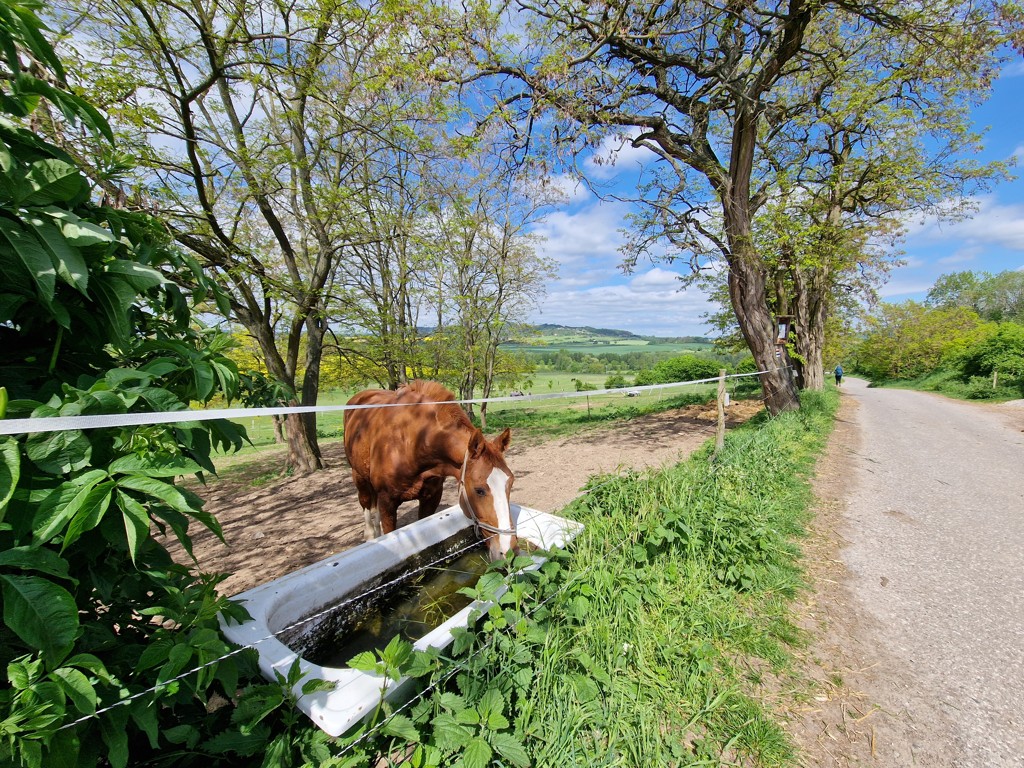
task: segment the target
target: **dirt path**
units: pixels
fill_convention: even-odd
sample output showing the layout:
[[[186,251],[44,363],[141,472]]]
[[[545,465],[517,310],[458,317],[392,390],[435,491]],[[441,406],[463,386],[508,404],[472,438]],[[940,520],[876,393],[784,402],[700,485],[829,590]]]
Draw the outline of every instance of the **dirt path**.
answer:
[[[818,491],[821,502],[811,557],[816,591],[806,604],[806,625],[818,634],[808,654],[809,673],[820,681],[819,692],[790,725],[805,750],[806,766],[1006,768],[1024,766],[1024,720],[1020,706],[1024,688],[1024,420],[1022,407],[976,405],[910,391],[867,388],[862,381],[844,383],[844,403],[829,454],[819,466]]]
[[[328,469],[313,476],[261,481],[281,470],[283,455],[271,454],[196,491],[206,500],[206,509],[220,520],[227,543],[223,544],[205,530],[194,533],[194,552],[203,571],[232,573],[219,589],[225,594],[235,594],[359,544],[363,539],[363,519],[340,442],[325,445],[324,456]],[[574,498],[591,475],[628,467],[639,468],[676,463],[713,436],[717,414],[713,403],[707,406],[692,406],[575,434],[570,438],[524,445],[513,440],[507,459],[516,476],[512,501],[553,513]],[[760,401],[739,401],[729,407],[728,424],[743,422],[762,409]],[[405,504],[399,511],[399,525],[415,520],[416,504]],[[455,483],[447,482],[442,506],[458,503]],[[183,561],[185,555],[171,547],[177,559]]]

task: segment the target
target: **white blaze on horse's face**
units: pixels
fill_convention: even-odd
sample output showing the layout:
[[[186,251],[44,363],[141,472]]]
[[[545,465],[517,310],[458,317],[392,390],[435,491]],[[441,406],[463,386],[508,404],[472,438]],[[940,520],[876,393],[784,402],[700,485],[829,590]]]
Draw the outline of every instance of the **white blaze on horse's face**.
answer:
[[[501,559],[507,552],[515,550],[518,544],[510,504],[510,494],[515,477],[504,462],[504,451],[510,441],[507,429],[500,437],[488,443],[478,431],[468,446],[460,477],[460,506],[468,518],[474,521],[487,546],[491,560]]]
[[[508,531],[514,530],[512,522],[509,495],[509,488],[511,476],[496,466],[491,472],[487,481],[493,500],[493,507],[497,521],[496,528]],[[495,548],[495,536],[491,536],[487,541],[489,552],[492,560],[500,558],[514,546],[513,535],[509,533],[500,533],[496,535],[497,544]]]

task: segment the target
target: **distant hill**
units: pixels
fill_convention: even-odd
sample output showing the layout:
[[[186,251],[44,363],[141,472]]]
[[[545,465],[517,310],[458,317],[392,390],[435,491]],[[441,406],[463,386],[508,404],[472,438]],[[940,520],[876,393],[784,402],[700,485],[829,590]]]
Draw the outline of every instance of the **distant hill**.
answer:
[[[554,324],[541,324],[530,327],[533,332],[548,336],[561,336],[578,335],[638,339],[643,338],[631,332],[613,329],[603,329],[586,326],[578,327],[571,327]]]
[[[646,336],[623,330],[600,328],[585,326],[576,327],[553,324],[540,324],[532,326],[527,326],[523,334],[513,339],[513,343],[528,343],[542,341],[546,337],[555,337],[561,339],[569,337],[578,337],[595,340],[599,339],[606,340],[610,339],[643,341],[659,343],[710,344],[711,340],[705,337],[693,336],[669,337]]]

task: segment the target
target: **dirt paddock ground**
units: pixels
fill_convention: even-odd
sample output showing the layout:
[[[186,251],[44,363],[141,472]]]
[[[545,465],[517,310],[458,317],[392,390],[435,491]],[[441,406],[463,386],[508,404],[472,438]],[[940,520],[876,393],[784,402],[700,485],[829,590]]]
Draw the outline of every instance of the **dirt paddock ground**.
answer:
[[[219,588],[223,594],[235,594],[326,558],[363,542],[363,518],[340,440],[322,444],[325,471],[301,477],[279,477],[264,483],[268,475],[283,471],[284,451],[270,451],[204,486],[189,486],[206,500],[206,510],[216,516],[224,530],[225,544],[208,531],[192,525],[194,550],[201,571],[231,573]],[[515,432],[506,458],[516,477],[512,498],[516,503],[554,513],[575,497],[591,475],[627,468],[645,468],[677,463],[714,436],[717,413],[714,401],[706,405],[692,406],[580,431],[572,436],[533,444],[517,444]],[[759,400],[733,402],[728,408],[727,425],[744,422],[764,408]],[[399,509],[400,526],[416,519],[416,503],[407,503]],[[441,508],[457,503],[455,480],[447,481]],[[179,546],[171,549],[180,563],[188,560]]]

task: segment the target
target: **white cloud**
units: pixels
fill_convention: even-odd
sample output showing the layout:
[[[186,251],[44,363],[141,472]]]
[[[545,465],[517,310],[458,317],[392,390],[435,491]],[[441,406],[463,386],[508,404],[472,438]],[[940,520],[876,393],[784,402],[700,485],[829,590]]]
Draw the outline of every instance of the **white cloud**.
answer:
[[[584,163],[585,170],[588,175],[601,180],[610,179],[622,173],[638,173],[643,167],[656,159],[651,150],[641,147],[633,147],[631,141],[642,132],[637,128],[631,128],[605,136],[594,152]]]
[[[993,195],[975,199],[979,209],[966,220],[958,222],[940,222],[932,217],[911,225],[908,232],[908,241],[932,243],[953,242],[964,248],[986,245],[995,245],[1012,250],[1024,251],[1024,204],[1000,205]]]
[[[636,289],[660,289],[673,288],[677,289],[680,287],[679,278],[680,274],[660,267],[654,267],[630,281],[630,286]]]
[[[588,200],[594,196],[582,181],[568,174],[545,177],[541,183],[541,187],[555,190],[557,194],[563,197],[567,204],[573,204]]]
[[[577,211],[558,211],[550,215],[533,230],[533,234],[542,239],[537,248],[539,252],[557,261],[562,275],[580,280],[584,272],[599,272],[606,273],[616,269],[622,257],[617,250],[624,240],[620,230],[626,210],[624,204],[600,202]]]
[[[934,279],[908,278],[892,279],[880,288],[878,292],[881,297],[886,299],[897,298],[911,298],[924,295],[933,287]]]
[[[541,322],[623,329],[642,334],[663,336],[702,335],[710,333],[700,315],[716,308],[710,303],[707,295],[694,286],[681,291],[677,273],[655,266],[646,272],[620,284],[595,286],[578,290],[566,290],[567,286],[561,281],[555,285],[533,320]]]
[[[960,264],[972,261],[984,252],[984,248],[980,246],[972,246],[959,249],[949,256],[938,259],[937,263],[943,265]]]
[[[1007,65],[1000,71],[999,76],[1001,78],[1009,78],[1024,75],[1024,62],[1018,61]]]

